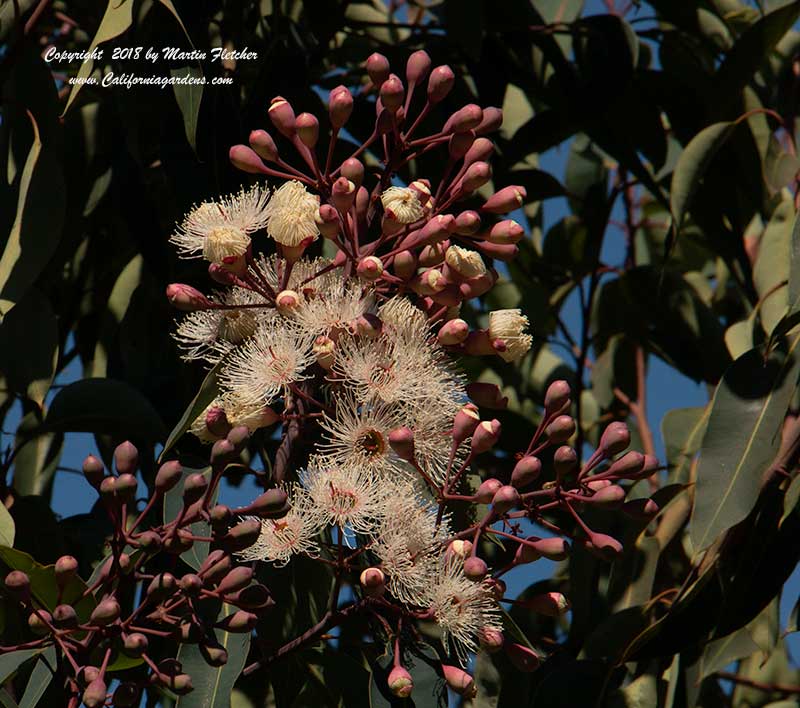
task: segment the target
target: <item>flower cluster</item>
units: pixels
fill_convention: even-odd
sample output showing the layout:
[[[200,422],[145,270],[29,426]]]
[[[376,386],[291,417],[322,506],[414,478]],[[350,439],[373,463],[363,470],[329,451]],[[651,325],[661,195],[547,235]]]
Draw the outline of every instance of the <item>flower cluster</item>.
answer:
[[[442,677],[458,694],[473,695],[474,682],[463,669],[474,651],[504,651],[521,670],[535,670],[543,652],[507,638],[500,603],[505,600],[504,573],[543,557],[562,561],[576,542],[607,560],[621,551],[618,540],[590,528],[580,514],[585,508],[618,508],[647,519],[659,510],[651,500],[623,503],[627,490],[616,482],[647,477],[657,469],[655,461],[633,452],[615,460],[631,439],[623,423],[609,424],[594,455],[582,466],[569,441],[575,432],[568,384],[559,380],[548,387],[540,424],[507,479],[491,476],[474,486],[468,473],[500,441],[501,423],[480,414],[507,404],[494,384],[467,382],[457,366],[460,356],[496,356],[509,363],[521,360],[533,345],[526,316],[518,309],[486,312],[475,302],[497,282],[496,262],[514,259],[524,229],[506,215],[523,205],[526,190],[515,185],[491,192],[491,134],[502,123],[501,111],[470,104],[454,112],[440,129],[420,138],[416,135],[453,86],[454,74],[447,65],[433,68],[425,51],[409,57],[405,85],[380,54],[366,60],[376,113],[373,132],[352,155],[334,167],[337,140],[355,105],[350,89],[339,86],[329,96],[330,139],[321,152],[319,119],[276,96],[268,110],[279,141],[263,129],[229,151],[234,166],[270,181],[191,209],[171,239],[183,258],[204,258],[217,289],[208,296],[186,284],[170,284],[166,296],[182,314],[174,335],[185,359],[216,367],[217,395],[188,428],[201,442],[212,444],[208,474],[183,472],[176,461],[161,466],[145,508],[135,514],[132,452],[118,449],[117,475],[107,475],[96,460],[88,459],[83,472],[101,495],[115,529],[109,562],[86,593],[100,599],[92,616],[69,625],[89,638],[72,641],[64,621],[37,605],[22,575],[5,579],[44,636],[30,646],[56,641],[75,668],[74,689],[90,707],[106,701],[106,674],[112,649],[143,659],[151,678],[179,693],[192,685],[174,658],[158,662],[147,653],[147,636],[168,636],[182,642],[197,642],[211,666],[226,660],[212,629],[251,632],[272,601],[265,586],[253,582],[253,564],[285,566],[301,555],[334,569],[336,578],[328,611],[316,626],[244,669],[248,674],[361,612],[374,624],[375,635],[394,643],[394,663],[387,686],[397,696],[410,696],[414,681],[404,665],[404,652],[419,636],[407,629],[419,622],[434,622],[441,634]],[[213,501],[226,468],[247,446],[252,435],[281,441],[269,474],[258,476],[267,489],[250,506],[232,510]],[[185,554],[195,543],[210,543],[212,549],[198,569],[181,577],[149,570],[158,553]],[[395,174],[407,162],[437,147],[445,152],[441,174],[399,186]],[[482,542],[490,537],[512,546],[511,562],[491,570],[482,555]],[[137,530],[179,482],[182,490],[173,518]],[[563,595],[550,593],[525,600],[534,611],[559,615],[570,607]],[[137,606],[124,617],[114,596],[131,580],[146,583]],[[199,599],[223,601],[241,609],[209,620],[199,611]],[[554,479],[541,484],[542,451],[553,449]],[[533,521],[554,533],[547,539],[524,535],[522,521]],[[384,164],[370,185],[362,159],[367,153]],[[342,609],[339,596],[343,583],[353,587],[355,598]],[[472,509],[457,525],[453,505]],[[287,146],[295,153],[295,165],[282,153]],[[206,524],[209,536],[198,535],[196,524]],[[87,663],[105,649],[100,665]]]

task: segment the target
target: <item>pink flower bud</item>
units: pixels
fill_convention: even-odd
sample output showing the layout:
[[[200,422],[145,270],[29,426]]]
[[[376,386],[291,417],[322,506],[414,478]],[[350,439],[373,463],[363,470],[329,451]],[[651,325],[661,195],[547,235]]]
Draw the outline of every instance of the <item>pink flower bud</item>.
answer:
[[[213,303],[198,290],[188,285],[178,283],[174,283],[167,286],[166,293],[168,299],[171,305],[179,310],[188,312],[208,309],[213,307]]]
[[[296,119],[292,107],[287,100],[280,96],[273,98],[269,107],[268,112],[269,117],[275,127],[287,138],[292,139],[296,132]]]
[[[447,282],[440,270],[436,269],[428,269],[420,274],[412,283],[412,289],[419,294],[424,295],[430,295],[442,291],[447,286]]]
[[[242,509],[237,509],[237,513],[248,514],[254,514],[262,518],[279,518],[285,515],[287,508],[287,493],[282,489],[274,488],[268,490],[260,495],[252,502]]]
[[[496,351],[491,340],[489,338],[488,333],[484,330],[473,330],[467,339],[464,343],[464,350],[467,354],[479,356],[494,355]]]
[[[622,505],[621,510],[630,517],[640,520],[648,520],[653,518],[659,513],[659,505],[651,499],[642,498],[629,501]]]
[[[545,395],[544,405],[546,414],[551,415],[558,413],[565,407],[570,400],[570,394],[571,392],[569,384],[563,380],[556,380],[549,385]]]
[[[556,617],[563,615],[570,609],[570,604],[566,597],[561,593],[557,592],[550,592],[536,595],[523,601],[525,607],[545,616]]]
[[[500,222],[494,225],[489,232],[487,239],[490,243],[501,245],[513,245],[519,242],[524,236],[524,228],[514,220],[508,219]]]
[[[379,135],[384,135],[391,133],[394,124],[393,119],[393,112],[383,108],[379,98],[376,104],[379,108],[376,121],[375,129]]]
[[[107,692],[107,687],[103,679],[98,677],[87,686],[82,695],[82,701],[87,708],[99,708],[105,704]]]
[[[506,409],[508,402],[508,398],[503,396],[498,385],[484,382],[471,382],[466,387],[466,392],[469,398],[479,406],[492,409],[501,410]]]
[[[474,497],[475,501],[480,504],[487,504],[491,503],[495,495],[503,486],[501,482],[493,477],[482,482],[476,491]]]
[[[532,672],[536,670],[540,663],[540,658],[533,650],[525,646],[515,643],[507,643],[505,647],[506,653],[513,665],[519,670],[523,672]]]
[[[53,620],[56,627],[66,629],[71,629],[77,626],[78,622],[77,614],[75,610],[71,605],[65,604],[60,604],[53,610]]]
[[[614,508],[618,508],[624,499],[626,494],[625,490],[621,486],[612,484],[595,492],[591,498],[592,502],[603,507]]]
[[[524,455],[517,463],[512,471],[511,484],[517,488],[523,488],[529,485],[537,479],[541,473],[542,465],[540,459],[532,455]]]
[[[319,138],[319,121],[314,115],[304,112],[299,115],[296,120],[296,131],[298,136],[303,144],[311,150],[315,147]]]
[[[505,262],[510,262],[514,260],[519,253],[519,249],[516,245],[510,244],[494,244],[486,241],[474,243],[475,248],[488,257]]]
[[[243,145],[235,145],[229,149],[229,158],[234,167],[247,173],[256,174],[265,174],[267,170],[258,154],[254,150],[247,146]]]
[[[565,445],[560,447],[555,451],[553,459],[553,464],[557,477],[564,478],[573,475],[577,469],[578,463],[578,459],[577,452],[570,446]]]
[[[356,187],[354,183],[341,175],[333,184],[331,190],[331,201],[336,208],[341,212],[346,212],[352,206],[356,192]]]
[[[455,217],[451,214],[438,215],[426,223],[421,230],[419,234],[421,243],[431,243],[443,240],[455,229]]]
[[[557,537],[552,537],[540,539],[533,537],[529,537],[529,541],[533,544],[533,548],[542,556],[550,560],[557,561],[561,561],[567,558],[569,551],[569,545],[563,538]]]
[[[437,338],[440,344],[447,346],[451,346],[459,344],[465,340],[469,333],[469,326],[464,320],[458,319],[454,319],[449,321],[442,326],[437,334]]]
[[[359,581],[365,594],[370,597],[380,597],[385,591],[385,574],[379,568],[371,567],[365,569],[360,575]]]
[[[471,450],[472,454],[479,454],[488,450],[495,445],[499,438],[501,425],[497,419],[492,419],[494,420],[481,422],[476,428],[472,435]]]
[[[428,81],[427,91],[428,99],[431,104],[435,104],[443,100],[449,94],[453,87],[455,80],[455,76],[451,68],[445,64],[437,67],[432,71]]]
[[[116,447],[114,451],[114,463],[118,474],[130,474],[134,473],[138,464],[138,449],[129,441],[125,441]]]
[[[356,158],[349,158],[343,162],[340,171],[341,175],[360,187],[363,181],[365,170],[363,163]]]
[[[271,135],[262,129],[251,131],[249,138],[250,147],[256,152],[259,157],[266,161],[276,163],[279,158],[279,152]]]
[[[37,636],[45,636],[50,633],[50,625],[52,625],[52,615],[45,610],[39,608],[38,613],[32,612],[28,617],[27,622],[30,630]]]
[[[85,459],[82,465],[82,470],[85,477],[90,484],[97,490],[105,477],[105,471],[102,462],[97,458],[89,454]]]
[[[440,265],[444,262],[445,257],[445,253],[450,244],[450,239],[446,240],[426,246],[422,250],[419,255],[418,262],[420,266],[429,267]]]
[[[397,697],[402,698],[408,698],[411,694],[413,690],[413,680],[409,672],[401,666],[396,666],[390,673],[387,680],[387,684],[392,694]]]
[[[594,554],[603,560],[610,561],[614,560],[623,550],[621,543],[616,539],[606,534],[592,532],[589,536],[589,550]]]
[[[334,129],[340,129],[348,122],[353,110],[353,98],[351,92],[344,86],[338,86],[332,90],[329,96],[329,111],[330,123]]]
[[[130,503],[134,499],[138,483],[134,474],[120,474],[116,481],[115,492],[121,503]]]
[[[357,272],[360,278],[369,282],[373,282],[377,280],[382,276],[384,269],[381,259],[375,256],[367,256],[359,261],[357,268]]]
[[[302,299],[298,292],[291,290],[283,290],[276,295],[275,300],[275,305],[278,312],[283,315],[286,316],[290,315],[299,308],[302,303]]]
[[[473,546],[472,541],[457,539],[450,543],[447,548],[447,553],[452,556],[457,558],[464,559],[470,557]]]
[[[158,493],[163,494],[175,487],[180,480],[182,475],[182,467],[178,461],[174,460],[167,462],[160,466],[155,479],[155,488]]]
[[[226,535],[224,540],[225,548],[233,552],[239,551],[248,548],[254,544],[260,535],[262,530],[261,521],[254,519],[248,519],[234,526]]]
[[[487,162],[494,153],[494,145],[492,141],[486,138],[480,138],[474,139],[474,141],[464,157],[464,163],[466,166],[478,161]]]
[[[481,646],[486,652],[491,654],[499,651],[503,647],[505,640],[502,632],[496,629],[488,627],[484,627],[479,631],[478,638]]]
[[[183,487],[183,500],[185,505],[189,506],[200,499],[205,492],[208,486],[208,482],[204,475],[197,473],[186,476]],[[228,441],[219,441],[223,443]]]
[[[219,583],[217,590],[220,594],[231,594],[249,585],[254,575],[252,568],[244,566],[238,566],[230,571]]]
[[[78,568],[78,562],[73,556],[65,555],[58,558],[55,564],[54,569],[55,578],[57,586],[62,589],[76,576]]]
[[[366,61],[366,70],[374,86],[379,89],[383,83],[389,78],[390,72],[390,67],[388,59],[380,53],[373,53]]]
[[[89,619],[89,623],[96,626],[106,626],[115,622],[119,617],[121,610],[117,600],[111,597],[107,597],[98,604],[91,614]]]
[[[461,181],[461,192],[466,193],[470,193],[478,189],[490,181],[492,174],[490,165],[486,162],[479,161],[470,165],[465,172],[464,176]]]
[[[389,443],[395,453],[402,459],[410,462],[415,459],[414,434],[410,428],[404,426],[395,429],[390,432],[388,437]]]
[[[468,104],[463,107],[451,115],[443,127],[442,133],[459,133],[468,131],[474,129],[480,124],[483,117],[483,110],[476,104]]]
[[[482,211],[497,214],[505,214],[521,207],[527,195],[526,189],[521,186],[514,185],[505,187],[498,191],[487,200],[481,208]]]
[[[323,237],[328,238],[333,238],[339,233],[339,218],[338,214],[333,206],[329,204],[322,204],[319,208],[315,221]]]
[[[472,676],[457,667],[442,664],[442,668],[445,680],[450,689],[459,695],[469,698],[475,697],[477,691]]]
[[[469,299],[481,296],[493,288],[497,280],[496,272],[492,270],[487,270],[487,272],[477,276],[467,279],[459,284],[459,291],[462,295],[464,299]]]
[[[609,480],[605,479],[591,479],[585,484],[589,489],[593,491],[597,491],[611,485],[613,483]]]
[[[454,161],[462,159],[475,141],[475,134],[473,130],[460,133],[456,133],[451,136],[448,145],[448,150],[450,158]]]
[[[545,432],[551,444],[558,444],[566,442],[575,433],[576,427],[574,419],[568,415],[559,415],[545,428]]]
[[[16,570],[10,572],[5,578],[4,583],[7,590],[12,594],[24,600],[28,598],[30,594],[30,579],[28,575],[21,571]]]
[[[471,435],[473,434],[481,421],[477,407],[468,402],[455,416],[453,420],[453,440],[458,446]]]
[[[100,496],[107,502],[113,501],[116,490],[116,478],[112,476],[108,476],[103,479],[100,485],[99,490]]]
[[[229,615],[215,625],[225,631],[232,633],[248,633],[253,630],[258,621],[258,616],[248,611],[241,610]]]
[[[226,414],[223,408],[216,406],[212,406],[206,411],[205,424],[206,428],[212,435],[218,439],[226,436],[232,427],[229,422]]]
[[[411,54],[408,59],[406,67],[406,78],[409,86],[416,85],[425,79],[429,74],[431,67],[431,60],[429,55],[422,49]]]
[[[480,229],[481,223],[480,215],[475,210],[468,210],[457,214],[455,221],[455,233],[465,236],[470,236],[475,234]]]
[[[612,457],[626,449],[630,444],[630,432],[627,425],[622,422],[616,421],[609,424],[604,431],[600,439],[599,450],[603,453],[604,457]]]
[[[463,570],[466,577],[474,581],[480,581],[485,577],[488,571],[488,567],[484,560],[475,556],[469,556],[464,562]]]
[[[502,110],[496,107],[488,107],[483,109],[483,117],[480,124],[475,128],[476,134],[483,135],[494,132],[500,129],[503,121],[503,114]]]
[[[390,75],[388,79],[384,81],[380,88],[380,97],[384,108],[394,114],[402,105],[405,93],[402,81],[395,75]]]
[[[518,491],[513,487],[508,484],[499,488],[492,499],[492,508],[496,515],[501,516],[517,505],[520,501],[520,496]]]

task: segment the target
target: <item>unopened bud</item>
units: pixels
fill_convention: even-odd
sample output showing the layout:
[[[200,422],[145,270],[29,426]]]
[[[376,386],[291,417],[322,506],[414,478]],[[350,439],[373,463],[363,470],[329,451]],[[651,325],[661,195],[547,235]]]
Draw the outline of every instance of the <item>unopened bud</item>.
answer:
[[[267,170],[258,154],[254,150],[247,146],[243,145],[235,145],[229,149],[229,159],[232,165],[241,171],[252,174],[265,174]]]
[[[463,571],[465,576],[471,580],[476,581],[480,581],[486,576],[488,569],[486,562],[482,559],[476,556],[469,556],[464,562]]]
[[[368,256],[361,259],[358,264],[357,271],[358,275],[364,280],[369,282],[373,282],[377,280],[382,276],[384,269],[381,259],[375,256]]]
[[[623,549],[621,543],[616,539],[606,534],[592,532],[589,536],[589,550],[594,554],[604,560],[611,561],[621,554]]]
[[[228,661],[229,656],[227,651],[221,646],[211,646],[200,644],[199,649],[202,656],[205,661],[209,666],[216,667],[224,666]]]
[[[604,431],[600,440],[599,449],[606,458],[612,457],[626,449],[630,444],[631,437],[628,427],[624,422],[616,421],[609,424]]]
[[[205,420],[205,426],[209,433],[218,439],[226,436],[231,427],[224,409],[218,406],[212,406],[207,409]]]
[[[57,586],[62,589],[67,586],[76,575],[78,568],[78,561],[72,556],[66,555],[58,558],[55,564],[54,569],[55,578]]]
[[[571,390],[569,384],[563,380],[558,380],[553,382],[549,385],[545,395],[544,405],[546,414],[551,415],[558,413],[566,406],[570,399]]]
[[[490,230],[487,236],[487,240],[494,244],[515,244],[519,242],[524,235],[524,228],[514,220],[508,219],[495,224]]]
[[[503,515],[517,505],[520,501],[520,496],[518,491],[510,485],[506,485],[499,488],[492,499],[492,508],[496,515]]]
[[[549,592],[533,596],[525,600],[524,603],[525,607],[543,615],[554,617],[560,616],[566,613],[570,608],[570,604],[566,597],[560,592]]]
[[[366,61],[366,70],[374,86],[379,89],[384,82],[389,78],[390,72],[390,67],[388,59],[384,55],[377,53],[373,53]]]
[[[99,708],[105,705],[107,693],[107,687],[103,679],[98,677],[89,684],[82,694],[82,701],[87,708]]]
[[[578,463],[578,459],[577,452],[570,446],[565,445],[560,447],[555,451],[553,459],[553,464],[556,476],[560,479],[571,477],[577,469]]]
[[[476,104],[467,104],[452,114],[443,127],[442,131],[446,133],[450,132],[455,133],[462,133],[476,128],[480,123],[483,117],[483,110]]]
[[[339,217],[335,208],[329,204],[324,204],[319,207],[317,215],[315,217],[315,222],[322,236],[326,238],[333,238],[339,233]]]
[[[104,478],[100,484],[99,493],[102,498],[108,502],[113,501],[116,493],[116,477],[110,476]]]
[[[393,270],[396,275],[404,280],[408,280],[415,274],[417,266],[416,257],[411,251],[406,250],[399,253],[395,256],[393,264]]]
[[[449,94],[453,87],[455,81],[455,77],[454,73],[450,67],[446,65],[442,65],[433,69],[428,80],[427,93],[429,102],[435,104],[443,100]]]
[[[50,625],[52,625],[52,615],[44,609],[40,609],[36,612],[32,612],[28,618],[28,625],[31,631],[38,636],[44,636],[50,633]]]
[[[508,402],[508,398],[503,396],[497,385],[483,382],[474,382],[467,385],[466,392],[470,399],[475,402],[478,406],[492,409],[501,410],[506,409]]]
[[[230,594],[239,590],[249,585],[253,578],[254,574],[252,568],[245,566],[238,566],[230,571],[219,583],[217,590],[220,594]]]
[[[319,120],[312,114],[305,112],[296,117],[296,129],[297,135],[302,143],[311,150],[315,147],[319,138]]]
[[[503,111],[499,108],[490,106],[483,109],[483,117],[481,122],[475,129],[476,134],[483,135],[495,132],[500,129],[503,121]]]
[[[353,110],[353,97],[350,91],[344,86],[338,86],[332,90],[329,96],[329,115],[331,126],[335,129],[341,129],[349,119]]]
[[[472,676],[467,673],[458,667],[442,664],[442,669],[446,683],[454,692],[467,698],[473,698],[477,692]]]
[[[336,347],[334,341],[325,335],[321,335],[315,339],[312,349],[318,364],[324,369],[329,371],[332,368],[335,361],[335,353]]]
[[[479,454],[492,448],[499,439],[501,426],[497,419],[492,419],[494,420],[481,422],[475,429],[472,436],[471,447],[472,454]]]
[[[609,508],[618,508],[622,503],[627,492],[621,486],[612,484],[595,492],[591,499],[592,502],[598,505]]]
[[[537,457],[532,455],[525,455],[516,464],[512,472],[511,483],[514,487],[523,488],[534,482],[539,476],[541,472],[542,466],[541,460]]]
[[[226,436],[226,440],[231,444],[236,452],[242,452],[247,446],[251,436],[249,428],[245,425],[237,425],[230,429]]]
[[[474,131],[469,131],[453,134],[448,143],[448,152],[451,160],[456,161],[462,159],[472,145],[476,137]]]
[[[78,619],[76,611],[71,605],[65,604],[61,604],[56,607],[53,612],[53,621],[56,627],[64,629],[70,629],[76,627],[78,623]]]
[[[138,483],[134,474],[122,474],[116,479],[115,492],[121,503],[129,503],[134,499]]]
[[[657,503],[651,499],[643,498],[629,501],[622,505],[621,509],[624,513],[633,518],[645,521],[653,518],[659,513],[659,507]]]
[[[282,97],[278,96],[272,99],[268,110],[268,114],[274,126],[286,137],[290,139],[294,137],[296,130],[296,121],[294,112],[290,104]]]
[[[380,90],[380,98],[385,109],[393,113],[397,111],[402,105],[404,97],[404,88],[401,80],[396,75],[392,75],[382,83]]]
[[[213,507],[209,513],[211,525],[214,529],[218,531],[227,527],[232,519],[232,510],[227,506],[218,504]]]
[[[447,239],[441,242],[435,243],[425,246],[419,254],[418,262],[420,266],[428,268],[440,265],[445,261],[445,254],[450,245],[450,241]]]
[[[156,475],[155,482],[155,488],[157,492],[163,494],[174,488],[181,478],[182,474],[182,467],[178,461],[174,460],[165,463],[160,467]]]
[[[379,597],[385,592],[385,575],[379,568],[371,567],[366,569],[360,574],[359,581],[366,595],[372,597]]]
[[[363,181],[365,170],[363,163],[359,160],[355,158],[349,158],[343,162],[340,171],[341,175],[349,180],[357,186],[360,187]]]
[[[234,552],[243,550],[253,545],[257,540],[261,532],[261,521],[254,519],[248,519],[234,526],[228,533],[223,540],[225,547]]]
[[[431,60],[429,55],[423,50],[418,50],[410,55],[407,61],[406,70],[406,76],[409,86],[416,85],[425,80],[429,73],[431,68]]]
[[[120,612],[120,607],[116,599],[111,597],[107,597],[99,603],[95,609],[91,613],[89,622],[93,625],[98,626],[106,626],[113,623],[119,618]]]
[[[490,478],[481,483],[475,493],[474,498],[477,503],[482,504],[487,504],[491,503],[496,493],[503,487],[502,482],[494,478]]]
[[[231,556],[226,554],[223,550],[217,549],[211,553],[201,566],[198,572],[207,582],[213,583],[217,582],[229,572],[232,566]]]
[[[279,160],[279,155],[278,150],[272,137],[265,131],[260,129],[254,130],[250,133],[249,140],[250,147],[264,160],[275,163]]]
[[[94,488],[98,489],[105,476],[105,472],[104,467],[101,461],[93,455],[89,455],[83,460],[82,469],[84,475],[87,480]]]
[[[515,643],[508,643],[505,648],[508,657],[513,665],[519,670],[523,672],[532,672],[536,670],[540,664],[540,658],[533,650],[528,647]]]
[[[213,303],[198,290],[188,285],[177,283],[172,283],[167,286],[166,291],[167,298],[172,306],[179,310],[188,312],[213,308]]]
[[[352,205],[356,195],[356,185],[344,176],[340,176],[333,184],[331,190],[331,203],[341,212],[345,212],[349,210]]]
[[[460,213],[456,216],[455,225],[455,233],[465,236],[471,236],[479,231],[481,224],[481,220],[479,214],[471,209]]]
[[[461,182],[461,192],[468,193],[476,191],[489,182],[492,176],[492,171],[488,162],[479,161],[470,165],[465,172]]]
[[[199,473],[195,473],[186,477],[183,486],[183,501],[185,506],[189,506],[199,500],[205,492],[208,486],[208,482],[204,475]]]
[[[146,594],[148,599],[155,600],[162,597],[167,597],[174,593],[177,588],[177,579],[171,574],[166,572],[155,576],[149,585]]]
[[[484,627],[479,631],[478,638],[481,646],[486,652],[491,654],[499,651],[503,647],[505,640],[502,632],[496,629],[488,627]]]
[[[566,442],[575,433],[576,427],[574,419],[568,415],[559,415],[545,428],[545,432],[551,444],[560,444]]]
[[[469,333],[469,325],[463,319],[454,319],[445,323],[440,329],[437,334],[437,338],[440,344],[447,346],[453,346],[465,341]]]
[[[254,628],[258,621],[258,616],[248,611],[240,610],[227,616],[216,625],[226,631],[232,633],[249,633]]]
[[[266,491],[260,495],[252,502],[248,505],[242,513],[254,514],[262,518],[276,518],[286,514],[287,494],[283,489],[274,488]]]
[[[400,698],[408,698],[411,694],[413,690],[413,680],[409,672],[401,666],[396,666],[390,673],[387,680],[388,687],[393,695]]]
[[[497,214],[505,214],[522,207],[527,196],[527,192],[524,187],[517,185],[512,185],[501,189],[489,198],[481,208],[482,211]]]

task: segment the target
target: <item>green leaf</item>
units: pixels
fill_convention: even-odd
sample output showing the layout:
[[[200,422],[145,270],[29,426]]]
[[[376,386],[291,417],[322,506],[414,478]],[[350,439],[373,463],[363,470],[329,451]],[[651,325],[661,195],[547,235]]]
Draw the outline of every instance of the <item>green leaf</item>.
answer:
[[[89,55],[100,45],[126,32],[131,26],[133,19],[133,10],[134,4],[133,0],[109,0],[109,1],[97,31],[87,51]],[[62,115],[65,115],[67,111],[75,100],[83,84],[83,80],[94,71],[94,60],[87,59],[82,64],[74,83]]]
[[[86,432],[112,434],[130,438],[140,438],[153,442],[163,440],[166,434],[162,420],[152,404],[141,393],[125,382],[111,379],[93,378],[75,382],[62,389],[53,400],[42,427],[42,432]]]
[[[0,545],[9,547],[13,547],[15,535],[15,526],[14,521],[4,504],[0,503]]]
[[[33,658],[38,656],[45,651],[41,648],[18,650],[0,655],[0,683],[3,683],[15,674],[21,665]]]
[[[790,248],[789,289],[789,315],[791,316],[800,311],[800,214],[796,214],[794,218],[794,223],[792,228]]]
[[[176,657],[183,665],[183,670],[191,676],[194,688],[190,693],[178,697],[175,708],[228,708],[231,704],[231,693],[235,682],[244,667],[250,645],[251,637],[250,633],[230,633],[215,629],[218,644],[228,652],[228,662],[221,667],[209,667],[202,655],[197,644],[181,644]],[[219,615],[220,619],[235,611],[235,607],[223,603]]]
[[[13,699],[9,694],[6,689],[0,689],[0,706],[3,706],[3,708],[19,708],[18,704]]]
[[[6,379],[13,390],[33,401],[41,408],[54,376],[58,355],[58,325],[48,299],[35,289],[31,289],[3,320],[0,326],[0,341],[13,342],[14,346],[0,348],[0,369],[5,373]]]
[[[790,268],[792,225],[794,214],[794,208],[792,200],[788,199],[781,202],[774,211],[759,241],[758,255],[753,270],[753,280],[760,299],[760,316],[762,325],[767,335],[771,334],[781,319],[786,314],[788,305],[788,288],[784,287],[790,276]]]
[[[38,704],[53,678],[56,666],[56,651],[54,646],[50,646],[39,657],[30,676],[24,693],[19,703],[19,708],[35,708]]]
[[[85,594],[88,588],[84,582],[77,576],[73,577],[62,590],[59,600],[59,591],[56,583],[53,565],[44,566],[35,561],[31,556],[16,549],[0,546],[0,562],[4,563],[10,570],[19,570],[24,572],[29,576],[31,584],[31,593],[44,608],[52,612],[58,604],[71,604],[75,609],[81,621],[86,621],[96,605],[94,597],[90,594]]]
[[[14,459],[14,468],[13,485],[19,495],[41,495],[45,493],[60,461],[63,447],[64,435],[59,433],[38,434],[41,425],[39,416],[32,410],[21,421],[16,432],[15,442],[17,453]]]
[[[191,474],[200,473],[209,480],[211,476],[211,467],[201,469],[184,468],[180,482],[165,495],[163,506],[163,518],[165,524],[174,520],[178,515],[183,506],[183,481]],[[209,549],[209,542],[194,542],[190,549],[181,554],[180,558],[197,571],[208,555]],[[192,534],[198,536],[208,537],[211,532],[210,525],[203,521],[196,521],[189,526]],[[215,505],[219,490],[219,484],[210,499],[210,506]]]
[[[694,136],[686,146],[678,159],[671,181],[670,207],[674,222],[674,232],[679,234],[698,186],[714,156],[733,132],[736,124],[732,122],[719,122],[706,127]]]
[[[49,261],[60,239],[66,191],[61,167],[58,163],[53,148],[43,149],[38,125],[29,111],[33,132],[33,141],[21,175],[15,220],[0,259],[0,318],[4,317],[23,298]]]
[[[224,360],[220,360],[207,374],[198,392],[183,414],[181,418],[169,435],[158,460],[163,460],[168,451],[172,449],[177,441],[186,433],[197,418],[214,400],[219,392],[218,375],[223,365]]]
[[[684,484],[689,481],[689,470],[693,459],[700,448],[706,429],[712,406],[673,409],[667,412],[662,420],[661,427],[662,437],[664,441],[667,460],[670,468],[670,481]]]
[[[187,139],[192,148],[196,152],[196,132],[203,92],[203,84],[199,82],[203,74],[202,69],[198,66],[186,66],[171,70],[172,77],[190,77],[190,82],[172,84],[177,103],[183,117],[184,127]]]
[[[765,361],[762,352],[753,350],[736,360],[726,372],[715,393],[698,465],[694,507],[690,524],[690,537],[696,553],[706,548],[724,531],[743,520],[751,511],[759,495],[763,473],[778,450],[781,428],[789,403],[796,388],[800,361],[797,349],[799,334],[792,341],[785,357],[776,351]]]

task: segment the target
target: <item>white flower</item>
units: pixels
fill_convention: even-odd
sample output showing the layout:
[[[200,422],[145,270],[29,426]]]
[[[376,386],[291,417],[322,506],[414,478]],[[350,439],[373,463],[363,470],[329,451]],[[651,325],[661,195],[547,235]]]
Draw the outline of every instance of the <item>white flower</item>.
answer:
[[[416,221],[423,217],[424,213],[424,208],[418,198],[416,193],[412,189],[392,186],[381,194],[381,201],[387,217],[402,224],[408,224]]]
[[[170,240],[177,248],[180,255],[186,258],[202,257],[213,263],[222,263],[226,258],[242,256],[250,245],[250,234],[264,227],[267,222],[267,207],[269,199],[269,190],[255,184],[251,189],[227,196],[216,202],[208,202],[198,205],[187,215]]]
[[[306,378],[305,371],[314,361],[310,338],[289,323],[277,318],[260,325],[255,335],[242,346],[232,353],[221,374],[221,380],[225,388],[243,403],[267,405],[276,399],[281,392],[286,390],[290,384]]]
[[[233,348],[254,334],[260,321],[274,316],[274,310],[266,308],[246,308],[237,309],[211,309],[192,312],[186,315],[179,324],[174,336],[180,348],[184,350],[182,358],[188,361],[201,359],[213,364]],[[217,293],[209,298],[213,302],[225,305],[248,305],[267,304],[263,297],[253,291],[238,287],[234,287],[224,293]]]
[[[433,612],[435,620],[442,630],[445,644],[452,639],[458,657],[464,665],[470,653],[478,650],[478,633],[485,628],[503,631],[497,603],[490,587],[485,581],[474,582],[463,575],[463,560],[450,556],[441,556],[436,575],[430,578],[428,586],[427,604]]]
[[[372,294],[364,291],[360,283],[353,279],[345,281],[339,274],[333,274],[334,278],[323,276],[308,284],[303,293],[304,297],[299,306],[291,313],[294,320],[306,331],[315,335],[326,334],[346,329],[351,322],[372,309],[374,301]]]
[[[506,361],[510,362],[520,359],[528,352],[532,344],[532,336],[524,332],[528,325],[528,318],[521,314],[521,309],[505,309],[490,312],[488,332],[492,341],[499,339],[503,341],[506,347],[505,351],[497,353]]]
[[[312,459],[307,470],[300,475],[301,483],[306,491],[312,507],[327,523],[337,526],[342,530],[365,534],[372,532],[383,518],[388,489],[386,485],[381,483],[365,468],[352,465],[338,465],[329,460],[317,457]]]
[[[448,266],[465,278],[471,278],[486,274],[487,270],[484,261],[477,252],[452,245],[447,250],[445,254],[445,260]]]
[[[315,556],[319,554],[319,547],[315,539],[322,527],[322,519],[315,513],[301,489],[296,487],[289,492],[290,511],[283,517],[278,519],[261,519],[262,528],[260,536],[254,544],[237,555],[244,560],[261,560],[273,562],[276,566],[285,566],[293,555],[301,554]]]
[[[283,184],[274,194],[267,207],[267,233],[277,242],[286,246],[296,246],[308,238],[316,239],[319,231],[315,218],[319,205],[319,197],[308,192],[300,182],[295,180]]]

